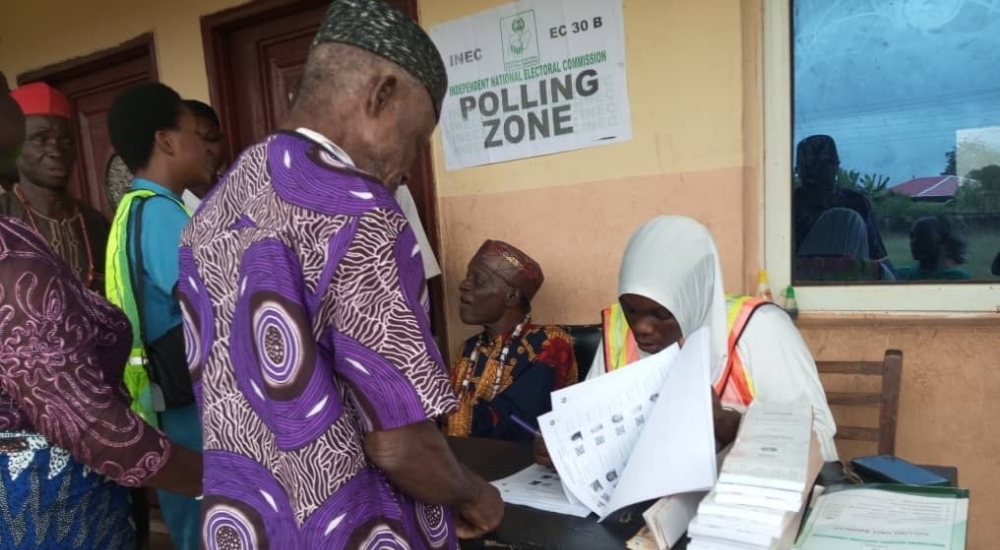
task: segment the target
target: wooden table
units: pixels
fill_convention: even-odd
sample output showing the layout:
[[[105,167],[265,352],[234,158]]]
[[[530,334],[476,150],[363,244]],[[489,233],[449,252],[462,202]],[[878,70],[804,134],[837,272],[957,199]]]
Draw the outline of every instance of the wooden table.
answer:
[[[509,550],[623,550],[627,540],[636,534],[644,525],[642,514],[653,502],[649,501],[630,506],[610,516],[603,523],[597,523],[596,516],[581,518],[548,512],[518,505],[506,504],[504,520],[497,531],[479,540],[461,542],[462,550],[504,549]],[[471,438],[450,438],[449,443],[456,456],[476,473],[491,481],[516,473],[533,463],[530,444]],[[818,485],[833,485],[847,482],[843,475],[843,467],[838,463],[827,463],[817,480]],[[924,466],[948,477],[955,485],[958,473],[954,467]],[[683,539],[671,550],[684,550],[688,542]]]
[[[498,530],[480,540],[462,542],[461,547],[465,550],[494,549],[525,550],[623,550],[627,540],[637,533],[644,523],[641,513],[652,504],[647,502],[628,507],[610,516],[603,523],[597,523],[596,517],[582,518],[542,511],[523,506],[506,504],[504,520]],[[472,438],[468,439],[450,438],[449,442],[457,457],[476,473],[491,481],[516,473],[533,463],[530,444]]]

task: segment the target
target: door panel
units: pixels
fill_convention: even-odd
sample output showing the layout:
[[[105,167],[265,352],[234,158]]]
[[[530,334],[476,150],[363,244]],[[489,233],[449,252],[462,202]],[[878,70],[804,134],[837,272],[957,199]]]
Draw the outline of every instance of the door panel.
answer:
[[[267,103],[269,107],[270,126],[273,130],[287,115],[293,98],[304,70],[304,65],[313,37],[314,32],[310,32],[304,36],[290,37],[283,41],[265,45],[261,54],[267,61],[265,80],[268,84],[268,92]]]
[[[146,60],[136,60],[125,65],[109,68],[80,79],[69,80],[61,84],[60,89],[69,95],[74,109],[78,155],[73,180],[77,195],[81,200],[105,214],[110,219],[114,213],[105,186],[105,169],[113,151],[107,125],[107,114],[116,95],[135,84],[153,81]]]
[[[231,100],[223,107],[227,113],[240,113],[240,116],[229,116],[226,124],[230,126],[230,151],[241,151],[275,129],[287,113],[289,104],[288,94],[293,92],[305,62],[312,39],[326,10],[326,5],[319,5],[296,13],[239,28],[226,37],[229,54],[226,62],[232,69],[230,82],[233,89]]]

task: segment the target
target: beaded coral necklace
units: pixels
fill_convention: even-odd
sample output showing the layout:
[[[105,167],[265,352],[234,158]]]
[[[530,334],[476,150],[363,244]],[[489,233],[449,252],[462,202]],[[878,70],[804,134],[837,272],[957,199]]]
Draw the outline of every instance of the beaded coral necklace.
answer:
[[[494,381],[491,388],[491,401],[499,393],[501,384],[504,366],[509,356],[511,345],[519,339],[524,329],[532,317],[528,314],[516,326],[509,337],[503,344],[499,359],[499,363]],[[461,391],[463,394],[471,389],[472,385],[471,377],[475,370],[477,362],[479,358],[479,351],[480,347],[485,347],[486,343],[486,332],[484,331],[472,351],[469,358],[469,367],[466,369],[464,378],[461,384]]]

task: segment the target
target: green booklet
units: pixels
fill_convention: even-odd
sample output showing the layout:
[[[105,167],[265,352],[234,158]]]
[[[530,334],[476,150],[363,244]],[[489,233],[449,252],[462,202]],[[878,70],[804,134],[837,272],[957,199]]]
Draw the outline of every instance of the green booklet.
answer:
[[[885,549],[965,550],[968,512],[968,491],[963,489],[885,484],[830,487],[816,499],[809,511],[805,523],[793,550],[881,550]]]

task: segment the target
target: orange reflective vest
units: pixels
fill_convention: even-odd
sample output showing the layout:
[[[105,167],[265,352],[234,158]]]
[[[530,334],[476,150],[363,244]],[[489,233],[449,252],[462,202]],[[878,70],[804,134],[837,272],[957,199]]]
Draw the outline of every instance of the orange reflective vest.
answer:
[[[729,330],[727,362],[722,372],[713,385],[724,405],[746,407],[753,401],[755,393],[752,379],[742,363],[736,350],[736,346],[753,312],[761,306],[772,302],[749,296],[726,295],[727,321]],[[640,358],[638,347],[620,305],[616,303],[603,311],[604,333],[604,356],[606,373],[636,361]]]

